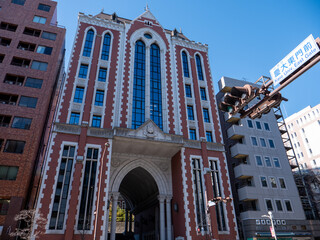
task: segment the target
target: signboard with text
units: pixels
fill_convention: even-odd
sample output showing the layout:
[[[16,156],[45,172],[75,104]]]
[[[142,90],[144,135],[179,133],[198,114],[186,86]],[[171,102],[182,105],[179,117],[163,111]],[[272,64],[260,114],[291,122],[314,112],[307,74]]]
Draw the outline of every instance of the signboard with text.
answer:
[[[270,74],[273,81],[274,86],[278,85],[279,83],[285,79],[292,73],[300,67],[320,51],[311,33],[302,43],[301,43],[274,67],[270,70]]]

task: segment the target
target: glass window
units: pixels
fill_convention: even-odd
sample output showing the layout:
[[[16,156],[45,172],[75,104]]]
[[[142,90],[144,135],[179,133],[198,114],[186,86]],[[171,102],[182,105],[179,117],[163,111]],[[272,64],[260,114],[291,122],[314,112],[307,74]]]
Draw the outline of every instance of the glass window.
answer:
[[[285,200],[285,202],[284,200],[287,211],[292,212],[292,208],[290,200]]]
[[[183,50],[182,55],[183,69],[184,73],[184,77],[189,77],[189,72],[188,61],[188,57],[187,55]]]
[[[45,17],[35,16],[34,15],[33,22],[43,24],[47,23],[46,22],[46,18]]]
[[[32,120],[31,118],[18,117],[14,117],[11,127],[13,128],[24,129],[28,129],[26,130],[30,129],[31,124]]]
[[[136,42],[135,48],[134,71],[134,76],[133,95],[132,118],[132,128],[135,129],[142,125],[145,121],[145,56],[146,58],[145,49],[145,44],[141,41],[140,40]]]
[[[187,84],[185,85],[186,97],[191,98],[192,98],[192,96],[191,85]]]
[[[262,160],[261,156],[256,156],[255,159],[256,157],[256,162],[257,166],[263,166]]]
[[[6,166],[0,165],[0,180],[16,180],[16,179],[18,172],[19,167],[10,166]]]
[[[4,150],[4,152],[13,153],[18,153],[22,154],[24,149],[25,143],[25,141],[9,140],[7,140]]]
[[[9,211],[10,200],[8,199],[1,199],[0,197],[0,215],[7,215],[8,209]]]
[[[206,131],[206,138],[207,142],[213,142],[213,138],[212,133],[211,131]]]
[[[196,130],[194,129],[189,129],[189,135],[191,136],[189,136],[191,140],[197,140],[196,134]]]
[[[276,168],[280,168],[280,163],[278,158],[273,158],[274,165]]]
[[[0,127],[8,127],[11,121],[11,116],[1,115],[0,116]]]
[[[34,88],[41,89],[43,81],[42,79],[38,79],[29,77],[27,77],[26,82],[24,86]]]
[[[38,99],[36,98],[24,96],[22,96],[20,97],[19,106],[21,106],[31,108],[36,108],[37,102]]]
[[[271,139],[267,140],[269,141],[269,144],[270,148],[275,148],[274,141]]]
[[[193,173],[193,185],[195,202],[197,225],[200,229],[207,230],[206,214],[205,201],[202,179],[202,173],[201,169],[200,160],[198,159],[192,159]]]
[[[43,46],[39,45],[37,48],[37,53],[45,54],[47,55],[51,55],[52,51],[53,48],[51,47]]]
[[[213,198],[222,197],[221,184],[221,177],[219,173],[220,173],[218,166],[218,161],[216,160],[209,160],[211,175],[213,191]],[[219,232],[220,231],[225,231],[227,230],[226,217],[225,208],[224,210],[223,202],[219,202],[215,207],[216,211],[216,215],[218,227]]]
[[[71,112],[69,124],[79,125],[80,117],[80,113],[72,112]]]
[[[56,33],[52,33],[44,31],[43,31],[41,36],[42,38],[50,40],[55,41],[56,39],[57,34]],[[40,33],[39,34],[40,36]]]
[[[155,123],[161,130],[163,128],[162,123],[162,97],[161,76],[160,51],[160,48],[155,44],[152,44],[150,50],[150,114],[151,118]]]
[[[188,118],[190,120],[194,120],[194,115],[193,106],[189,105],[187,106]]]
[[[272,163],[271,162],[270,157],[264,157],[265,161],[265,165],[268,167],[272,167]]]
[[[253,146],[258,146],[257,138],[255,137],[251,137],[251,141]]]
[[[201,60],[199,56],[200,55],[196,55],[196,63],[198,76],[198,80],[204,80],[203,75]]]
[[[146,33],[145,32],[144,37],[146,37],[148,39],[152,39],[152,36],[150,34]]]
[[[62,230],[64,226],[64,222],[66,211],[67,201],[69,194],[70,179],[72,174],[73,163],[75,150],[75,146],[64,146],[63,149],[62,155],[60,160],[60,164],[57,181],[55,188],[55,193],[54,198],[49,225],[49,229],[53,229]]]
[[[88,65],[82,64],[80,66],[79,73],[78,77],[81,78],[87,78],[88,69]]]
[[[96,91],[95,100],[95,105],[98,106],[103,106],[104,98],[104,91],[102,90],[98,90]]]
[[[273,188],[277,188],[276,178],[274,177],[270,177],[270,181],[272,189]]]
[[[38,10],[40,10],[44,11],[49,12],[51,7],[49,5],[41,4],[41,2],[38,6]]]
[[[286,186],[284,178],[279,178],[280,187],[283,189],[286,189]]]
[[[100,68],[99,71],[98,77],[98,81],[105,82],[106,82],[107,76],[107,69],[105,68]]]
[[[265,122],[264,125],[264,127],[266,131],[270,131],[270,129],[269,124]]]
[[[281,200],[275,200],[276,206],[277,207],[277,211],[283,211],[283,209],[282,205]]]
[[[266,202],[266,206],[268,211],[273,211],[273,207],[272,202],[270,199],[266,199],[265,202]]]
[[[204,122],[205,122],[209,123],[210,121],[209,110],[207,108],[203,108],[203,112]]]
[[[18,5],[22,5],[23,6],[24,5],[26,0],[11,0],[11,3],[18,4]]]
[[[24,81],[24,76],[20,76],[8,74],[6,74],[4,81],[4,83],[12,84],[22,86]]]
[[[261,123],[258,121],[256,121],[256,125],[257,129],[261,130],[262,128]]]
[[[92,127],[95,127],[100,128],[101,124],[101,116],[93,115],[92,122]]]
[[[79,214],[78,221],[78,230],[90,230],[91,228],[91,221],[93,214],[93,208],[92,208],[94,201],[95,185],[97,169],[97,162],[99,150],[98,149],[88,148],[87,151],[85,165],[85,172],[83,178],[83,182],[81,198]]]
[[[262,147],[266,147],[266,142],[264,138],[260,138],[260,143]]]
[[[103,60],[108,60],[109,58],[110,47],[111,41],[111,37],[109,33],[107,33],[106,35],[105,33],[103,44],[101,56],[102,61]]]
[[[206,89],[204,88],[200,88],[200,92],[201,100],[207,100],[206,91]]]
[[[84,47],[83,52],[83,56],[90,57],[93,43],[94,36],[94,32],[93,30],[89,30],[87,33]]]
[[[47,69],[48,63],[44,62],[36,61],[35,60],[32,62],[31,69],[33,69],[43,71],[47,71]]]
[[[262,187],[268,187],[267,180],[265,176],[262,176],[260,177],[261,181]]]
[[[18,26],[18,25],[13,24],[5,22],[1,22],[0,27],[0,29],[6,30],[10,31],[15,32]]]
[[[78,103],[82,103],[83,99],[84,92],[84,88],[82,87],[76,87],[74,98],[74,102]]]
[[[252,120],[248,119],[247,122],[249,128],[253,128],[253,124]]]

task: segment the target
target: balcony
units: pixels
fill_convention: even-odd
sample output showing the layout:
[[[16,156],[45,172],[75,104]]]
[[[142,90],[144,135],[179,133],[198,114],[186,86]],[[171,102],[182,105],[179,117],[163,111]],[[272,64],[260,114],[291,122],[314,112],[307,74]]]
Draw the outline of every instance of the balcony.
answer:
[[[239,188],[238,191],[238,195],[239,201],[253,201],[257,199],[257,189],[255,187],[249,186],[244,186],[246,187]]]
[[[239,165],[234,168],[234,172],[235,178],[242,179],[248,178],[252,176],[252,174],[250,174],[251,170],[250,165],[245,164],[241,164]]]
[[[248,154],[247,145],[239,143],[236,144],[230,148],[231,154],[232,157],[235,158],[243,158],[248,156]]]
[[[225,121],[231,123],[235,123],[239,121],[240,119],[240,114],[238,113],[234,115],[228,114],[230,113],[225,113],[224,116]]]
[[[242,126],[235,125],[231,126],[227,131],[227,134],[228,138],[233,139],[231,140],[236,140],[240,139],[244,137],[244,133],[245,129]]]

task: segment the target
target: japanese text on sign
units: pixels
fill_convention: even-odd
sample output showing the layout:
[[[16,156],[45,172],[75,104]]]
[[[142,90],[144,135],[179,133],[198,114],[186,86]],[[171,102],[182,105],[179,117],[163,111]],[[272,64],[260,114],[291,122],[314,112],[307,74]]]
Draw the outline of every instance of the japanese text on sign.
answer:
[[[274,67],[270,70],[270,74],[273,81],[274,87],[278,84],[300,67],[311,58],[320,51],[311,33],[302,43],[301,43],[283,59]]]

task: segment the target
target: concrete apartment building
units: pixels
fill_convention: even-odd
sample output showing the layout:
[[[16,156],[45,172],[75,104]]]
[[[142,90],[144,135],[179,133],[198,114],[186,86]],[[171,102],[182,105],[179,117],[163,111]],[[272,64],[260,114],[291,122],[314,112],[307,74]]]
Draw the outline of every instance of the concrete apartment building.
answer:
[[[48,0],[0,0],[0,110],[0,233],[1,239],[8,239],[8,235],[17,226],[13,218],[20,210],[25,208],[28,200],[32,201],[30,197],[31,190],[30,186],[33,181],[35,169],[39,158],[43,153],[42,142],[44,131],[49,114],[49,109],[54,98],[55,89],[60,77],[64,55],[64,43],[65,29],[57,26],[56,2]]]
[[[124,238],[169,240],[174,239],[238,239],[236,221],[232,202],[220,202],[214,207],[208,207],[208,200],[217,197],[232,197],[226,161],[214,95],[213,86],[208,59],[208,46],[189,40],[181,31],[164,29],[148,9],[132,21],[113,14],[100,13],[94,16],[80,13],[74,44],[57,116],[54,121],[53,133],[49,142],[49,147],[37,210],[48,220],[45,226],[36,226],[34,231],[44,230],[45,234],[41,236],[41,240],[52,239],[124,239]],[[123,199],[126,213],[125,229],[121,232],[116,232],[118,199]],[[295,200],[291,204],[295,208]]]
[[[262,217],[269,211],[273,212],[275,227],[278,237],[282,237],[286,239],[313,239],[311,235],[311,230],[305,216],[291,169],[278,127],[277,120],[272,110],[271,112],[263,116],[259,119],[252,120],[248,118],[240,119],[239,114],[232,116],[226,113],[220,111],[220,119],[223,136],[225,144],[227,158],[238,224],[240,231],[240,235],[245,239],[272,239],[269,228],[270,226],[270,219]],[[226,77],[222,77],[219,83],[219,92],[217,95],[217,102],[220,102],[226,92],[230,90],[232,86],[243,86],[247,84],[258,86],[251,83]],[[258,101],[256,98],[249,106]]]
[[[316,171],[320,169],[320,104],[316,105],[318,106],[312,107],[309,106],[294,114],[286,118],[285,121],[291,141],[292,142],[294,151],[300,167],[303,170],[312,169]]]

